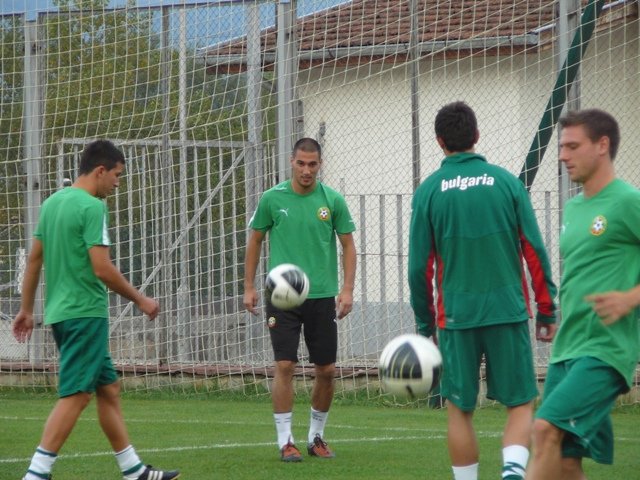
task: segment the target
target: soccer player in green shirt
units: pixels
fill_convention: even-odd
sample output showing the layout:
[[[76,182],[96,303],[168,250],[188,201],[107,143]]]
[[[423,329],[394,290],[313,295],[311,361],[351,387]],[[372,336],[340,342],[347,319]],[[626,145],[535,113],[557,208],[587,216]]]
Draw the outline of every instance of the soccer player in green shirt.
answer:
[[[254,283],[262,244],[269,231],[269,270],[283,263],[291,263],[300,267],[309,277],[310,289],[307,300],[298,308],[288,311],[277,309],[267,299],[266,314],[275,360],[275,372],[272,390],[272,401],[281,460],[287,462],[300,462],[302,457],[294,442],[291,427],[294,391],[293,384],[300,334],[302,330],[315,372],[307,447],[309,455],[322,458],[332,458],[334,454],[324,440],[324,429],[334,392],[335,365],[337,352],[337,320],[346,316],[352,310],[356,263],[356,252],[352,233],[356,228],[342,195],[317,180],[322,161],[320,144],[311,138],[302,138],[294,146],[291,161],[292,178],[275,186],[264,193],[250,222],[252,232],[247,245],[245,262],[244,299],[245,309],[257,315],[258,295]],[[343,280],[341,289],[338,288],[338,276],[336,235],[342,247]]]
[[[533,430],[534,453],[527,477],[532,480],[585,480],[582,462],[585,457],[606,464],[612,464],[614,442],[610,414],[618,395],[628,391],[633,384],[640,346],[637,308],[640,303],[640,190],[615,177],[614,163],[620,140],[618,123],[609,113],[596,109],[569,112],[560,119],[560,160],[565,166],[571,180],[582,184],[584,190],[565,204],[560,235],[560,252],[563,259],[563,271],[560,289],[561,323],[553,344],[541,406],[536,413]]]
[[[522,182],[505,169],[489,163],[474,150],[479,137],[475,113],[465,102],[455,102],[444,106],[436,115],[435,130],[437,140],[445,155],[442,165],[419,186],[413,197],[409,244],[409,284],[418,332],[426,336],[437,335],[443,358],[442,397],[446,398],[448,417],[448,445],[455,480],[478,480],[479,450],[472,421],[479,391],[479,371],[484,356],[486,367],[487,397],[496,400],[507,407],[508,416],[503,435],[503,480],[518,480],[523,478],[528,459],[534,400],[538,395],[529,330],[530,311],[524,263],[528,266],[537,306],[536,335],[539,340],[549,341],[553,334],[556,287],[551,279],[551,270],[530,200]]]
[[[60,356],[58,400],[45,425],[41,440],[23,480],[48,479],[57,455],[92,396],[96,396],[99,422],[113,449],[124,480],[171,480],[180,477],[177,471],[164,472],[143,464],[130,443],[120,404],[120,384],[109,353],[108,288],[133,302],[152,320],[158,315],[159,307],[157,301],[142,294],[132,286],[112,263],[109,252],[108,217],[107,207],[103,201],[117,186],[125,165],[124,154],[108,140],[97,140],[87,145],[82,153],[77,180],[74,184],[53,194],[43,203],[23,281],[21,307],[12,325],[13,334],[20,343],[29,340],[34,327],[33,310],[36,291],[43,265],[45,272],[45,324],[50,325]]]

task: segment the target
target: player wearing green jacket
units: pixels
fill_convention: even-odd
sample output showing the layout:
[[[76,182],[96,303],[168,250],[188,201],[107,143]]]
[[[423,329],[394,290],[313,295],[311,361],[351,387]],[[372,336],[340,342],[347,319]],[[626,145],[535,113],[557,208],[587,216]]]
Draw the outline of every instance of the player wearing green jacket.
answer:
[[[293,375],[298,359],[297,353],[302,330],[315,372],[307,447],[309,455],[330,459],[335,455],[324,440],[324,429],[333,397],[337,343],[337,320],[347,315],[352,309],[356,262],[356,253],[352,233],[355,227],[344,198],[337,192],[316,180],[322,161],[320,144],[311,138],[304,138],[295,143],[291,159],[292,178],[275,186],[263,194],[250,224],[252,232],[248,242],[245,261],[244,306],[249,311],[257,315],[258,295],[254,283],[262,244],[268,232],[270,250],[269,269],[286,262],[297,265],[309,276],[310,288],[308,298],[300,307],[287,311],[276,308],[267,299],[266,314],[275,360],[275,371],[272,395],[273,409],[281,460],[287,462],[300,462],[302,457],[294,442],[291,427],[294,392]],[[342,246],[343,286],[338,290],[338,274],[336,237]]]
[[[527,264],[537,305],[536,330],[538,339],[549,342],[554,332],[554,298],[556,293],[547,256],[528,195],[522,183],[505,169],[488,163],[485,158],[474,151],[479,135],[474,111],[462,101],[443,106],[436,116],[435,129],[437,140],[446,155],[441,166],[420,185],[413,197],[409,244],[409,280],[411,299],[418,331],[425,336],[437,335],[444,362],[441,395],[446,398],[449,419],[448,442],[455,480],[477,480],[479,452],[472,423],[479,387],[479,371],[483,355],[486,361],[488,397],[508,407],[508,418],[503,437],[503,479],[523,479],[527,462],[534,399],[538,395],[527,319],[531,317],[524,263]]]
[[[569,113],[560,120],[560,161],[564,163],[571,180],[583,184],[583,192],[567,202],[564,208],[560,240],[560,248],[564,266],[560,290],[561,324],[554,341],[542,402],[534,423],[534,454],[527,478],[535,480],[585,479],[581,459],[586,456],[600,463],[610,464],[613,460],[613,436],[610,414],[618,394],[628,391],[633,383],[640,347],[637,308],[640,303],[640,191],[615,177],[613,162],[617,152],[620,137],[618,124],[611,115],[600,110],[592,109]]]

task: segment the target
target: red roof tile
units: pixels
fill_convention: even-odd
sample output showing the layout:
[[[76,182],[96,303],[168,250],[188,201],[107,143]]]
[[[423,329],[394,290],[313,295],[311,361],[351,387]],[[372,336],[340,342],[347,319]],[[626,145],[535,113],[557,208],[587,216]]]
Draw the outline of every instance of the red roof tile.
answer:
[[[551,35],[545,33],[545,28],[553,25],[556,0],[417,0],[418,38],[422,55],[453,56],[482,52],[486,54],[506,54],[540,47]],[[355,0],[302,18],[297,20],[297,34],[300,69],[330,62],[347,65],[373,61],[396,62],[406,58],[410,38],[411,24],[409,0]],[[246,52],[246,37],[206,49],[205,54],[209,67],[215,71],[242,71]],[[272,65],[276,47],[276,27],[271,27],[261,33],[261,53],[265,67]],[[622,7],[637,12],[636,2],[629,2]]]

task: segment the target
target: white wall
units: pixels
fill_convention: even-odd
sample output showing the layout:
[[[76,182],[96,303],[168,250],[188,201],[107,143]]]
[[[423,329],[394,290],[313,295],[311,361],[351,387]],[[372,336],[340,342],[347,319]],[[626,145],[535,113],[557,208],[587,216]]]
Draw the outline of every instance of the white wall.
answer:
[[[300,74],[299,94],[304,103],[306,135],[316,137],[320,122],[325,122],[323,181],[345,193],[358,224],[365,221],[366,240],[357,236],[357,248],[367,262],[366,286],[358,294],[365,293],[368,299],[388,299],[408,300],[408,291],[399,284],[405,282],[404,273],[396,268],[399,250],[406,255],[412,181],[410,88],[408,71],[405,65],[375,65],[348,69],[318,69]],[[556,80],[556,53],[548,49],[540,54],[509,57],[474,57],[461,60],[421,61],[419,87],[422,179],[438,168],[443,156],[434,140],[433,123],[437,110],[450,101],[464,100],[476,110],[481,137],[476,149],[491,161],[518,175],[523,165]],[[638,21],[627,26],[597,34],[589,48],[581,72],[582,108],[597,107],[611,112],[620,120],[623,140],[616,164],[620,176],[640,186],[640,166],[633,155],[638,149],[636,131],[640,125],[640,70],[638,56]],[[548,247],[557,279],[558,273],[557,231],[559,220],[557,138],[554,133],[531,190],[532,198],[544,236],[550,240]],[[384,195],[384,219],[380,212],[380,195]],[[401,205],[400,217],[396,215],[397,205]],[[385,262],[379,261],[382,254],[387,257]],[[398,220],[403,227],[397,233]]]

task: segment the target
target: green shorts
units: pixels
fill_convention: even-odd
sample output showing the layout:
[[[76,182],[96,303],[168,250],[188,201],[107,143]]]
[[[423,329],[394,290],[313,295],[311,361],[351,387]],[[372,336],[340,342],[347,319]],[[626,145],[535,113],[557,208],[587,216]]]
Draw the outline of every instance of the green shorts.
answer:
[[[538,394],[528,322],[521,322],[458,330],[445,329],[438,331],[440,348],[443,356],[443,374],[440,394],[463,411],[473,411],[476,407],[479,389],[480,366],[484,355],[486,366],[487,397],[509,407],[513,407],[524,404],[536,398]]]
[[[611,366],[593,357],[582,357],[548,365],[542,403],[534,417],[543,419],[568,433],[563,440],[562,451],[563,457],[577,458],[588,457],[599,463],[609,464],[613,463],[613,432],[610,414],[618,395],[626,390],[627,386],[621,374]]]
[[[111,384],[117,382],[118,378],[109,353],[108,345],[109,329],[107,318],[80,318],[78,319],[71,319],[52,324],[53,335],[60,354],[59,365],[59,389],[58,393],[61,398],[82,392],[87,393],[94,393],[98,386]]]

